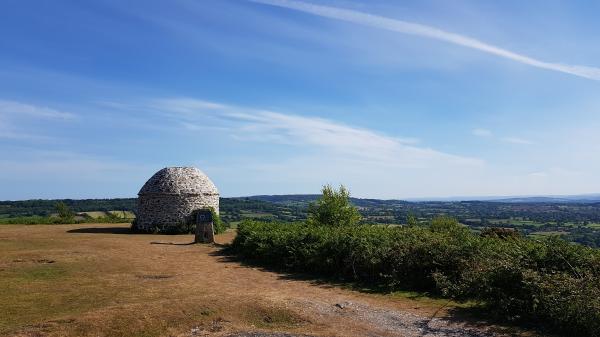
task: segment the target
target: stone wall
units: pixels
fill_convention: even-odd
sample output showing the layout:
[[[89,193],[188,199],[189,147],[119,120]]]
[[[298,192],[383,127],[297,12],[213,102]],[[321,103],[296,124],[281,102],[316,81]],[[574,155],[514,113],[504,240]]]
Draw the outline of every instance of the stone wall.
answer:
[[[199,194],[193,195],[173,194],[169,195],[163,194],[150,194],[146,195],[140,195],[138,199],[138,213],[136,221],[136,225],[138,229],[146,231],[152,231],[157,227],[161,229],[167,229],[167,227],[176,227],[191,220],[189,217],[193,211],[204,208],[211,207],[218,213],[219,211],[219,195],[209,195]]]

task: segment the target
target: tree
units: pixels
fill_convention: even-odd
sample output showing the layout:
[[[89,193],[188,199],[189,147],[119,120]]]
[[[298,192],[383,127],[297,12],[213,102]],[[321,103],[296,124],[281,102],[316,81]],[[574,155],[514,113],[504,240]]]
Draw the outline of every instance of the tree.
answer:
[[[56,203],[55,207],[58,213],[60,218],[64,219],[68,219],[73,218],[74,214],[69,207],[65,203],[61,201],[61,202]]]
[[[416,217],[412,213],[408,213],[407,218],[407,225],[410,227],[415,227],[419,225],[419,223]]]
[[[307,222],[312,225],[341,226],[349,226],[356,225],[361,221],[361,216],[357,208],[350,203],[350,193],[342,184],[337,191],[330,185],[325,185],[322,189],[322,196],[315,202],[309,205]]]

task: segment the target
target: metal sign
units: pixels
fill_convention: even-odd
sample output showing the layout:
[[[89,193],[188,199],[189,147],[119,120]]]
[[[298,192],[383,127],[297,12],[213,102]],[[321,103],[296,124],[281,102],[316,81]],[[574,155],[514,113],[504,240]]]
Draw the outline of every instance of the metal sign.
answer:
[[[212,216],[212,212],[209,210],[204,209],[202,210],[198,210],[196,213],[196,222],[197,224],[200,223],[212,222],[213,221]]]
[[[214,243],[214,232],[212,212],[206,209],[196,211],[195,224],[196,224],[195,239],[195,243]]]

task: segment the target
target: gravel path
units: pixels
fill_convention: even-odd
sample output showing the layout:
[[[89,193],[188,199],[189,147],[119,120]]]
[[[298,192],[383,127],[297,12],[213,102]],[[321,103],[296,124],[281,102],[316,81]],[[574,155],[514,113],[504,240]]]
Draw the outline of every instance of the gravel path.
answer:
[[[228,337],[314,337],[316,336],[284,333],[278,333],[256,332],[241,332],[225,336]],[[461,334],[443,335],[446,336],[481,336],[479,335],[473,335],[469,333],[465,334]],[[427,333],[417,336],[436,336]],[[408,334],[400,334],[397,336],[413,336]],[[369,336],[379,336],[381,335],[375,334],[370,334]]]
[[[366,327],[368,332],[352,335],[355,336],[380,337],[399,336],[408,337],[504,337],[509,335],[496,333],[484,328],[469,327],[463,324],[450,321],[445,319],[420,316],[412,313],[377,307],[363,303],[349,302],[342,302],[333,304],[318,300],[316,301],[296,301],[289,305],[300,309],[303,314],[309,317],[314,315],[318,316],[319,320],[346,321]],[[312,337],[311,335],[299,334],[263,332],[238,332],[225,337]]]
[[[372,333],[368,336],[402,336],[411,337],[416,336],[439,337],[500,337],[501,335],[484,329],[468,327],[463,324],[452,322],[444,319],[425,317],[410,313],[378,307],[363,303],[351,302],[344,302],[333,304],[326,303],[319,301],[298,301],[297,306],[302,307],[304,312],[312,311],[324,318],[342,317],[355,322],[360,322],[364,325],[372,327]]]

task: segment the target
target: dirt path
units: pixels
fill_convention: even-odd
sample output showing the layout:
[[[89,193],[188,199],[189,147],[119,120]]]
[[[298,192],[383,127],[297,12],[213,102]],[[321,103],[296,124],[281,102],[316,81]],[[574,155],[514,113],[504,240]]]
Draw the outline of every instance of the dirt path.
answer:
[[[362,293],[308,281],[292,279],[280,274],[242,265],[219,254],[220,247],[208,245],[190,245],[193,236],[130,235],[122,225],[93,224],[89,225],[22,226],[0,226],[0,287],[7,290],[0,296],[0,302],[7,304],[0,309],[0,334],[23,336],[225,336],[260,336],[249,332],[284,332],[296,335],[327,336],[441,336],[463,337],[515,335],[493,332],[487,328],[450,319],[447,309],[440,309],[444,302],[432,300],[415,300]],[[234,237],[232,232],[217,237],[219,244],[227,243]]]

